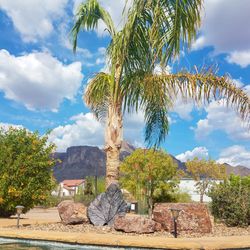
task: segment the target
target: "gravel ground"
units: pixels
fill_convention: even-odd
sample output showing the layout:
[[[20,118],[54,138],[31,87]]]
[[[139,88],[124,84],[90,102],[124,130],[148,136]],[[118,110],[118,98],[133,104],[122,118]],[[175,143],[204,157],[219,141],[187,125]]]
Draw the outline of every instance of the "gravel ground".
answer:
[[[20,228],[24,230],[35,230],[46,231],[69,232],[77,232],[75,233],[84,232],[88,232],[104,234],[105,233],[110,233],[122,235],[127,235],[127,233],[117,231],[110,227],[106,226],[94,226],[87,223],[79,225],[64,225],[61,223],[49,223],[51,224],[46,224],[22,226]],[[190,233],[184,232],[180,232],[178,237],[183,238],[204,237],[204,236],[208,237],[231,236],[237,236],[250,235],[250,226],[245,228],[233,227],[228,227],[223,224],[214,223],[214,232],[209,234]],[[141,236],[146,236],[150,237],[159,236],[170,237],[174,237],[168,232],[156,232],[152,234],[141,234]],[[140,236],[140,235],[133,233],[129,233],[129,235],[135,235]],[[13,226],[8,228],[14,228]]]

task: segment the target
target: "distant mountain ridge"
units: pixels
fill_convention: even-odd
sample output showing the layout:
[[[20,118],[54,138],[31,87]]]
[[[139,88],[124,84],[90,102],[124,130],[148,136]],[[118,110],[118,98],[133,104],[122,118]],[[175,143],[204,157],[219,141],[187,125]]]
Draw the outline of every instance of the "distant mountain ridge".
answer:
[[[54,154],[54,158],[61,160],[55,166],[53,170],[54,176],[58,182],[60,182],[66,179],[83,179],[87,176],[93,176],[95,175],[100,176],[104,176],[106,173],[105,165],[106,163],[106,156],[105,152],[101,149],[97,147],[91,146],[75,146],[67,148],[66,152],[58,152]],[[242,166],[233,167],[229,164],[225,164],[227,173],[229,174],[232,173],[239,175],[244,176],[250,175],[250,169],[246,167]],[[122,160],[127,156],[131,154],[136,148],[128,143],[127,142],[123,142],[120,156],[120,160]],[[186,171],[186,167],[185,163],[178,160],[174,156],[170,155],[173,159],[174,162],[178,165],[178,169]]]

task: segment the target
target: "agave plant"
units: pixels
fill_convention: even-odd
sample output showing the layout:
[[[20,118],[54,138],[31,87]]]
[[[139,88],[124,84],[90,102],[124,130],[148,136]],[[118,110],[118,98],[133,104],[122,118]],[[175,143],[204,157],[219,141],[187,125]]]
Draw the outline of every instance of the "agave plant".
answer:
[[[202,0],[133,0],[131,6],[127,8],[126,14],[123,18],[125,23],[122,29],[117,30],[110,15],[100,4],[98,0],[89,0],[79,5],[72,31],[73,51],[77,50],[77,40],[80,30],[92,30],[96,28],[102,19],[110,36],[110,42],[106,54],[110,73],[99,72],[90,81],[84,94],[85,102],[98,118],[106,120],[105,141],[105,150],[107,155],[106,172],[106,185],[119,180],[119,157],[123,136],[123,114],[138,111],[139,109],[144,111],[145,123],[145,141],[156,148],[164,139],[169,130],[168,113],[176,97],[180,95],[184,98],[191,98],[198,104],[202,102],[208,102],[212,99],[226,98],[228,105],[232,106],[240,114],[243,119],[249,119],[250,101],[246,93],[235,86],[228,76],[217,76],[211,71],[180,72],[176,74],[169,74],[163,70],[161,74],[156,74],[155,69],[158,64],[164,69],[174,58],[178,57],[183,46],[190,46],[201,23],[200,13],[202,6]]]

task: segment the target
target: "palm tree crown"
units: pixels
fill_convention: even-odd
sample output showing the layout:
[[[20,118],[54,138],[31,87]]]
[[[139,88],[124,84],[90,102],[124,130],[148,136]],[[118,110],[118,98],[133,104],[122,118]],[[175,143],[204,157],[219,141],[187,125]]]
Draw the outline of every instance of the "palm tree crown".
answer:
[[[176,97],[181,94],[182,98],[192,98],[197,103],[204,101],[208,102],[213,98],[218,99],[225,96],[228,104],[235,108],[240,114],[243,119],[249,119],[250,101],[246,93],[234,85],[229,77],[218,77],[210,70],[192,73],[184,71],[176,74],[170,74],[163,71],[161,75],[153,73],[157,64],[163,68],[180,54],[182,46],[190,46],[200,25],[200,13],[202,6],[202,0],[137,0],[132,3],[127,12],[125,25],[120,31],[116,30],[115,26],[108,12],[103,9],[97,0],[89,0],[79,5],[74,26],[72,30],[73,47],[76,51],[78,34],[80,30],[91,30],[97,27],[99,20],[104,22],[109,33],[111,40],[106,53],[110,73],[98,72],[89,83],[84,96],[85,102],[96,115],[99,120],[103,118],[107,120],[106,133],[107,171],[107,184],[117,181],[119,172],[119,155],[122,139],[122,118],[124,112],[133,112],[142,109],[145,114],[145,139],[150,145],[159,146],[168,132],[169,127],[167,115]]]

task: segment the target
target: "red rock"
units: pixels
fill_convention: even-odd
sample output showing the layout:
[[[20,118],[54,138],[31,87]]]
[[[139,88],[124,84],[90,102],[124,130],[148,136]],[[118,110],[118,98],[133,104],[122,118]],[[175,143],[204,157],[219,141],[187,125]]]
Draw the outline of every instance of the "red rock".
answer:
[[[172,232],[173,230],[173,220],[171,212],[169,209],[171,208],[182,209],[177,220],[177,231],[182,232],[189,233],[187,232],[200,233],[211,233],[213,229],[213,225],[211,220],[207,206],[205,204],[197,203],[159,203],[155,204],[153,212],[153,220],[161,224],[162,228],[167,231]]]
[[[119,231],[123,231],[127,233],[136,233],[140,234],[147,233],[153,233],[156,231],[162,230],[161,229],[161,225],[158,223],[152,220],[148,219],[144,217],[138,216],[118,216],[115,218],[114,227],[115,229]]]
[[[72,201],[63,201],[58,205],[57,209],[58,208],[59,215],[63,223],[64,224],[69,225],[80,224],[84,222],[88,221],[88,219],[86,213],[86,207],[81,203],[75,203]]]

